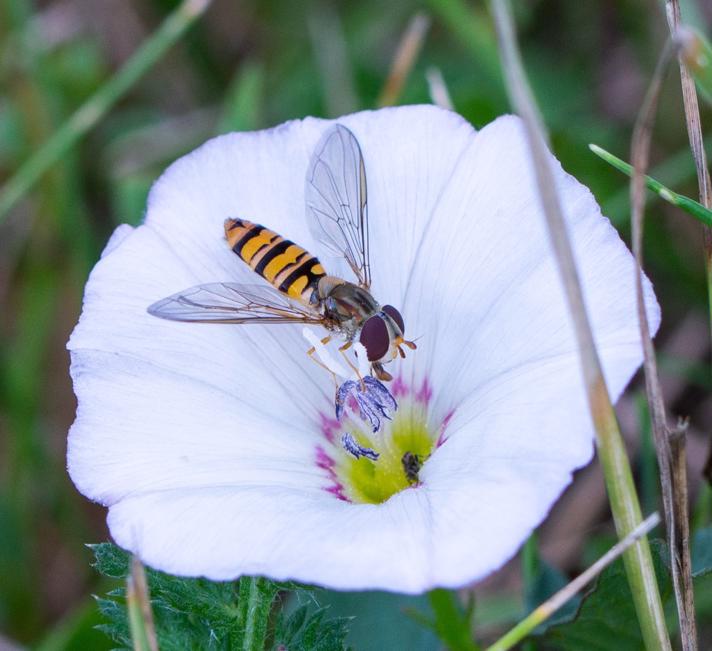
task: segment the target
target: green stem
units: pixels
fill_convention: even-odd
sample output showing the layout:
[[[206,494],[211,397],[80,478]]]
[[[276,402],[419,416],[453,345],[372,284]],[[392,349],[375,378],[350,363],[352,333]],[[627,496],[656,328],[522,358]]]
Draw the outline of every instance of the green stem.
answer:
[[[266,597],[267,593],[271,593],[269,583],[266,579],[259,577],[241,577],[239,585],[239,605],[243,627],[242,639],[239,647],[240,651],[264,651],[272,602],[272,598]]]
[[[666,201],[680,208],[700,221],[704,224],[710,226],[712,225],[712,212],[699,202],[674,192],[650,176],[644,176],[645,186]],[[589,144],[591,151],[615,168],[632,178],[633,174],[633,167],[629,164],[602,148],[594,144]]]
[[[88,99],[54,134],[0,189],[0,222],[13,207],[32,187],[51,166],[98,122],[106,113],[165,53],[207,8],[212,0],[184,0],[179,7],[168,16],[158,29],[107,83]]]
[[[573,323],[576,336],[591,415],[595,430],[598,453],[604,475],[616,529],[621,539],[633,531],[641,521],[641,511],[628,458],[607,388],[584,303],[580,280],[550,164],[545,130],[527,82],[516,40],[509,4],[506,0],[492,0],[492,7],[500,42],[500,49],[509,92],[513,106],[522,118],[552,245]],[[646,539],[641,539],[622,556],[646,647],[650,651],[671,649],[649,545]]]

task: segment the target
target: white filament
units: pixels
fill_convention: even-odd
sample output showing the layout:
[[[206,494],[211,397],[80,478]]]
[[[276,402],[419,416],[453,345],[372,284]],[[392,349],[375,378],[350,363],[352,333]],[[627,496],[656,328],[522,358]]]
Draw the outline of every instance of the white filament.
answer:
[[[333,373],[338,376],[345,379],[352,379],[355,374],[349,369],[347,369],[336,360],[321,341],[319,337],[307,327],[305,326],[302,331],[303,336],[314,348],[319,361]]]

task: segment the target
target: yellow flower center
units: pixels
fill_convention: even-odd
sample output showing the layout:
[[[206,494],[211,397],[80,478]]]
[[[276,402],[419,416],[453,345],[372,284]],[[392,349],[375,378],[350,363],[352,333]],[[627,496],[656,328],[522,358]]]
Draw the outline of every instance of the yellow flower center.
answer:
[[[352,416],[339,422],[324,418],[324,431],[330,441],[317,449],[318,465],[326,470],[332,482],[328,490],[340,498],[355,503],[381,504],[402,490],[418,486],[420,482],[420,471],[440,441],[444,426],[432,428],[428,422],[429,389],[427,384],[417,393],[412,393],[396,383],[396,388],[400,387],[398,398],[398,408],[391,421],[384,420],[380,431],[373,433],[367,423]],[[356,446],[366,450],[370,453],[364,456],[348,451],[341,441],[344,435],[350,436]],[[377,455],[376,459],[368,458]]]

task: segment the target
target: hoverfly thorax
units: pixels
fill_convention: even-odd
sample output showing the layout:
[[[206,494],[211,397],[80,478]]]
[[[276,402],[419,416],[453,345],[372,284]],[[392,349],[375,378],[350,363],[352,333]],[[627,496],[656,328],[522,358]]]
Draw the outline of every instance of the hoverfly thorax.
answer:
[[[357,285],[332,277],[327,276],[319,282],[319,293],[330,316],[338,321],[354,321],[356,326],[360,325],[364,320],[376,313],[379,309],[378,304],[372,296],[369,291]]]

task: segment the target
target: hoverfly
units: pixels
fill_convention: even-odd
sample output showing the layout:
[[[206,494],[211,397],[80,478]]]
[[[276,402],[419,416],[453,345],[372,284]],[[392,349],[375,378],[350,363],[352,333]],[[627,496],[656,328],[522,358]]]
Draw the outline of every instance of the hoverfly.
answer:
[[[416,344],[404,339],[404,321],[397,309],[390,305],[380,305],[370,293],[371,282],[366,172],[360,145],[352,132],[338,123],[325,133],[312,155],[306,179],[306,204],[309,226],[315,238],[333,254],[344,258],[355,275],[355,283],[328,274],[317,258],[298,245],[263,226],[242,219],[228,218],[224,224],[227,243],[237,255],[268,283],[256,285],[222,282],[199,285],[165,298],[148,307],[148,313],[161,318],[187,322],[245,324],[297,323],[323,326],[330,334],[321,340],[324,345],[336,334],[346,341],[339,349],[342,354],[358,339],[365,349],[372,373],[380,380],[387,381],[393,378],[382,366],[399,356],[406,357],[402,345],[415,350]],[[307,353],[318,363],[313,346]]]

